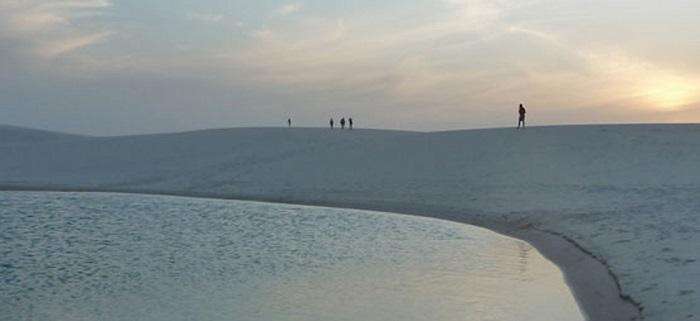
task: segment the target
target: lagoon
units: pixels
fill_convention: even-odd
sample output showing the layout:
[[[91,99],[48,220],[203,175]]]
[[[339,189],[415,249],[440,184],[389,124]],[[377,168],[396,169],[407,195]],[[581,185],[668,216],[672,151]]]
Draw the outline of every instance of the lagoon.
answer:
[[[238,201],[162,196],[101,193],[0,192],[0,320],[420,320],[537,320],[578,321],[584,318],[559,269],[527,243],[482,228],[435,219],[369,211]]]

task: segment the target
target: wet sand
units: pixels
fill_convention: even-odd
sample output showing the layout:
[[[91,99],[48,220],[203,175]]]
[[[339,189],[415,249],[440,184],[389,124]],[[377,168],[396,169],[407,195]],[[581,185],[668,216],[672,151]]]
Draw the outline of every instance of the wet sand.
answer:
[[[556,264],[563,272],[567,282],[587,318],[592,321],[603,320],[640,320],[640,306],[629,298],[623,297],[620,291],[618,281],[607,265],[572,242],[555,234],[530,228],[520,229],[507,227],[492,229],[500,233],[521,239],[531,244],[548,259]]]

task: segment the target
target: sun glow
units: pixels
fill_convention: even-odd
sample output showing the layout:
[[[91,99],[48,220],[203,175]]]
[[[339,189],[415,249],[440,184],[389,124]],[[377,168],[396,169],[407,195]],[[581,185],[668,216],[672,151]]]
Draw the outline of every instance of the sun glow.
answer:
[[[695,75],[680,72],[673,69],[668,69],[648,61],[631,56],[620,50],[605,48],[596,50],[583,51],[580,55],[584,57],[595,73],[611,81],[604,92],[613,97],[618,97],[622,101],[639,104],[645,108],[661,111],[675,111],[700,101],[700,79]]]
[[[698,98],[698,92],[700,89],[700,84],[683,79],[664,79],[651,82],[642,92],[642,96],[651,104],[657,108],[665,110],[674,110],[692,103]]]

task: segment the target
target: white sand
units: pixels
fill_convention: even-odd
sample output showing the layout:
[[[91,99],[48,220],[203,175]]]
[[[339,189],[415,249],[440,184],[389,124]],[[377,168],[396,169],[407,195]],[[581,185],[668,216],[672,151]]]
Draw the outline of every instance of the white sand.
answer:
[[[429,133],[359,130],[347,131],[320,129],[233,129],[157,135],[102,138],[66,138],[21,143],[0,141],[0,184],[6,188],[37,188],[151,192],[321,204],[425,214],[487,226],[527,226],[564,235],[605,262],[619,280],[623,294],[640,303],[646,320],[700,320],[700,251],[700,125],[630,125],[626,126],[576,126],[531,128],[521,131],[502,129]]]

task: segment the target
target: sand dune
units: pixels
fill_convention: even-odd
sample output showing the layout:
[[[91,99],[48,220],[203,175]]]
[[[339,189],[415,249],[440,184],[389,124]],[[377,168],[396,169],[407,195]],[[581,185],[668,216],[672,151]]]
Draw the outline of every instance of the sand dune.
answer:
[[[83,138],[84,136],[48,131],[25,128],[6,125],[0,125],[0,144],[12,144],[35,143],[41,142]]]
[[[615,125],[611,126],[574,126],[529,128],[525,130],[499,129],[422,133],[397,131],[264,128],[223,129],[171,134],[98,138],[62,136],[58,139],[0,140],[0,185],[7,189],[27,188],[72,189],[165,193],[332,205],[430,215],[488,226],[494,225],[527,226],[564,235],[606,262],[619,280],[622,292],[643,306],[643,316],[648,320],[692,320],[700,318],[700,258],[697,251],[700,239],[700,125]],[[3,127],[1,133],[10,137],[15,128]]]

